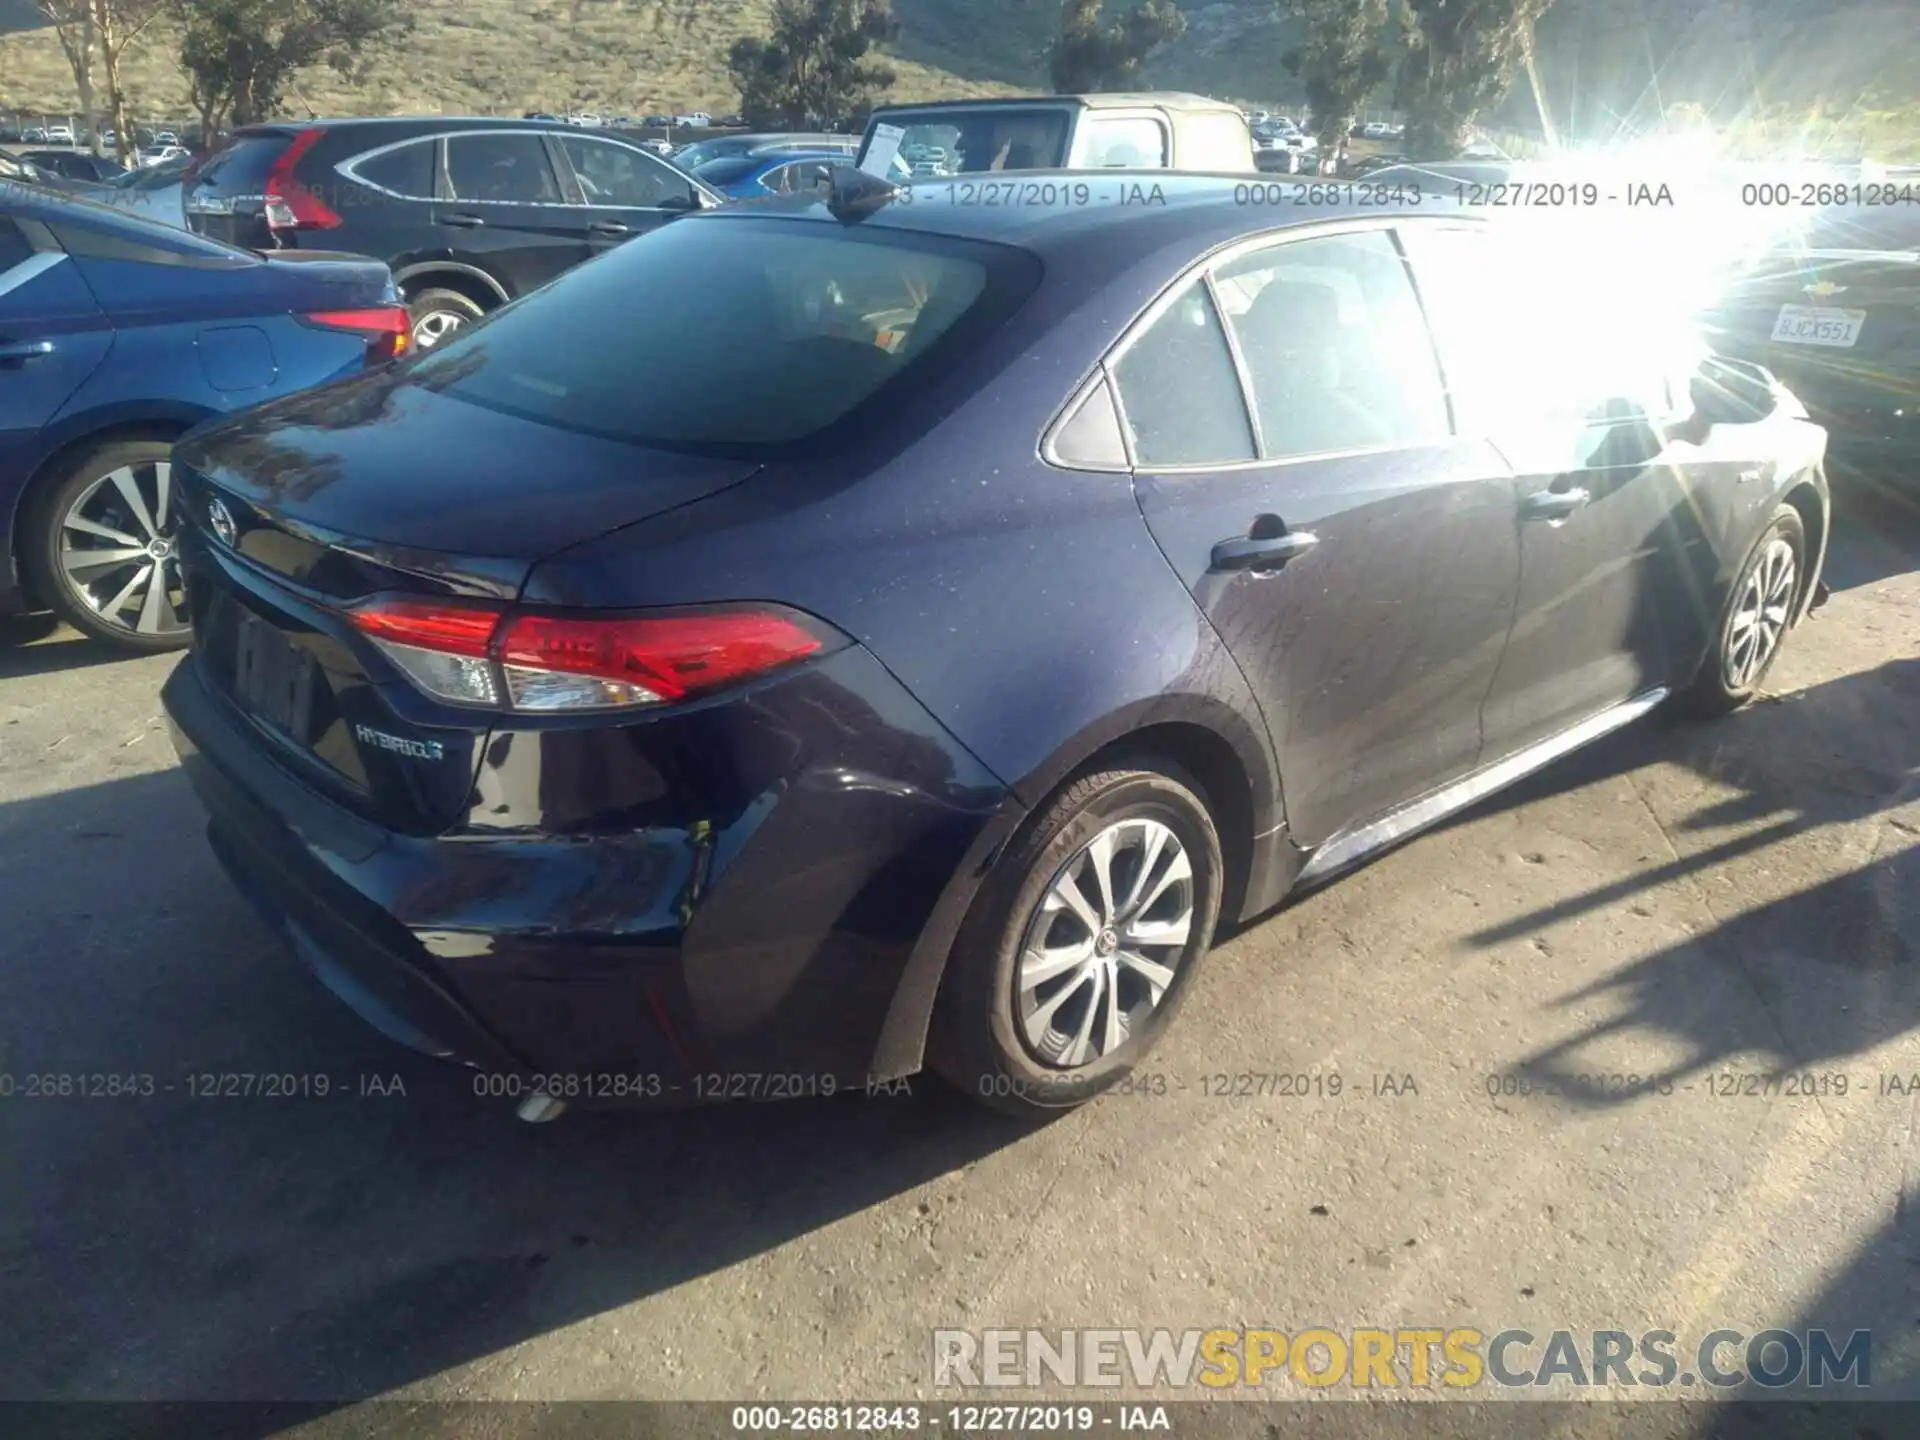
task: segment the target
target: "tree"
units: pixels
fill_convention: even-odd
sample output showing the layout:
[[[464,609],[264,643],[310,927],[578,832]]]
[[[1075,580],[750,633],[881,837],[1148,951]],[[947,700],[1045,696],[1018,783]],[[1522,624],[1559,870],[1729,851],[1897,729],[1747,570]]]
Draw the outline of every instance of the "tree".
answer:
[[[205,138],[226,126],[253,123],[276,114],[300,71],[323,63],[350,80],[357,77],[373,41],[409,32],[413,15],[387,0],[178,0],[184,23],[180,55]]]
[[[741,110],[751,125],[821,126],[867,108],[897,80],[895,70],[870,55],[875,46],[891,41],[899,33],[888,0],[776,0],[772,14],[772,33],[766,38],[742,37],[729,52],[729,71],[740,92]]]
[[[85,0],[92,12],[94,32],[98,40],[103,73],[108,92],[108,109],[114,129],[117,156],[123,168],[132,169],[138,166],[137,150],[129,123],[127,97],[121,84],[121,64],[126,55],[154,21],[169,8],[168,0]]]
[[[1303,84],[1322,158],[1330,159],[1340,150],[1362,105],[1386,80],[1391,72],[1389,0],[1282,0],[1283,5],[1303,23],[1300,43],[1283,57],[1284,66]]]
[[[101,151],[94,97],[93,66],[97,44],[92,0],[34,0],[36,10],[49,21],[71,68],[84,120],[91,135],[90,147],[97,156]]]
[[[1154,51],[1185,33],[1186,17],[1170,0],[1147,0],[1111,24],[1101,24],[1102,0],[1065,0],[1060,33],[1048,52],[1048,63],[1054,90],[1066,94],[1124,90],[1136,81],[1143,63]]]
[[[1533,25],[1552,0],[1404,0],[1411,13],[1413,42],[1401,75],[1399,102],[1407,117],[1407,152],[1416,159],[1451,159],[1467,142],[1475,119],[1505,99],[1530,46]]]

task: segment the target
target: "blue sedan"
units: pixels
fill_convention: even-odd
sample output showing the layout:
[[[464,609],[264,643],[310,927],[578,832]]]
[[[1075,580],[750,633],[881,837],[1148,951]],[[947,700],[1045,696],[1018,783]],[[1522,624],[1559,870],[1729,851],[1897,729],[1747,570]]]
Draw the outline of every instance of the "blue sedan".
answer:
[[[780,151],[718,158],[696,168],[693,175],[732,199],[758,199],[812,192],[826,186],[832,168],[850,164],[850,156],[840,151]]]
[[[141,652],[186,644],[188,628],[175,537],[170,458],[173,440],[201,421],[361,370],[400,353],[407,344],[407,320],[386,265],[360,258],[301,251],[266,259],[142,218],[32,186],[0,182],[0,612],[51,608],[89,635]]]

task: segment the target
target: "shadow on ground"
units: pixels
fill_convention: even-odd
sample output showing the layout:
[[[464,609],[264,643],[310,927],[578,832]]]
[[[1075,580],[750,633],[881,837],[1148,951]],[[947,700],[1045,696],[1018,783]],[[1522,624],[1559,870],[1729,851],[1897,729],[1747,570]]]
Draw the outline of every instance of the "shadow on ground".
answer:
[[[0,1105],[0,1149],[9,1172],[0,1203],[0,1398],[175,1397],[332,1401],[376,1395],[758,1255],[1015,1142],[1026,1131],[921,1081],[911,1096],[755,1105],[651,1116],[571,1114],[550,1127],[516,1123],[506,1101],[476,1098],[469,1072],[419,1059],[375,1036],[308,977],[251,915],[199,841],[201,812],[176,771],[0,806],[0,909],[11,931],[0,976],[0,1073],[12,1075],[17,1097]],[[140,1098],[23,1098],[21,1076],[118,1076],[155,1092]],[[201,1075],[285,1075],[285,1098],[195,1098]],[[856,1306],[858,1277],[843,1277],[841,1302]]]
[[[51,673],[127,659],[127,654],[63,626],[50,615],[0,616],[0,681]]]

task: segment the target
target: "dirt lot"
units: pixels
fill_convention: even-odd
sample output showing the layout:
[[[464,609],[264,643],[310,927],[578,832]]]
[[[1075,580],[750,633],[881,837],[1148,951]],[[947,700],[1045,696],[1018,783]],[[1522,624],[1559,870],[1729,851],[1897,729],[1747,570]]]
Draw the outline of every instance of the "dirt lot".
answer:
[[[1894,504],[1854,500],[1838,529],[1831,604],[1790,642],[1766,703],[1710,727],[1652,719],[1220,945],[1163,1055],[1167,1094],[1114,1097],[1038,1131],[977,1114],[926,1084],[905,1096],[521,1125],[456,1071],[411,1058],[366,1029],[286,957],[219,873],[166,740],[155,696],[171,660],[112,662],[65,633],[16,621],[0,638],[0,1072],[154,1075],[150,1099],[0,1099],[0,1397],[866,1397],[930,1395],[933,1327],[1446,1326],[1553,1329],[1871,1328],[1875,1393],[1920,1396],[1920,1098],[1884,1088],[1920,1068],[1920,519]],[[190,1076],[212,1072],[326,1073],[328,1099],[194,1099]],[[1215,1098],[1213,1076],[1321,1076],[1308,1094]],[[1808,1098],[1746,1092],[1745,1074],[1822,1076]]]

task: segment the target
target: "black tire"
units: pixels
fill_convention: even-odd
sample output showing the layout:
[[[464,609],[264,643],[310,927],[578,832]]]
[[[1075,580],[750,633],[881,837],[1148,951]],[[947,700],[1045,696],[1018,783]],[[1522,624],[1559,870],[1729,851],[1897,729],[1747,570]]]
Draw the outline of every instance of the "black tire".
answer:
[[[956,1089],[992,1108],[1027,1118],[1056,1114],[1078,1105],[1123,1081],[1173,1020],[1212,941],[1222,893],[1223,864],[1216,827],[1195,783],[1169,768],[1103,770],[1072,781],[1035,815],[983,885],[955,942],[929,1036],[928,1057],[931,1068]],[[1116,978],[1087,985],[1067,974],[1046,993],[1043,1011],[1066,990],[1075,990],[1055,1012],[1125,1015],[1125,1038],[1110,1050],[1069,1067],[1044,1060],[1023,1033],[1017,984],[1018,962],[1032,924],[1086,925],[1061,913],[1051,921],[1040,920],[1042,903],[1062,873],[1088,863],[1087,847],[1110,826],[1143,820],[1160,822],[1179,843],[1191,866],[1191,880],[1169,886],[1176,911],[1191,901],[1191,919],[1184,945],[1149,948],[1174,971],[1157,1002],[1140,1008],[1151,986],[1116,955],[1107,972]],[[1130,848],[1120,851],[1111,872],[1115,891],[1127,887],[1140,868],[1143,853]],[[1163,908],[1156,902],[1132,917],[1143,920]],[[1095,952],[1113,938],[1121,922],[1117,920]]]
[[[158,439],[121,439],[103,443],[71,459],[39,488],[30,503],[20,553],[36,595],[76,630],[130,653],[157,653],[184,648],[192,638],[186,624],[178,563],[170,548],[177,529],[178,497],[169,479],[167,515],[157,515],[157,495],[146,502],[147,518],[160,522],[157,535],[149,536],[142,522],[114,494],[100,497],[109,505],[127,510],[113,517],[109,527],[142,541],[158,538],[169,542],[162,557],[152,562],[131,561],[123,568],[88,571],[88,592],[96,598],[92,604],[83,596],[79,582],[70,579],[62,559],[66,519],[76,503],[102,480],[127,467],[144,489],[154,478],[153,466],[170,464],[172,442]],[[110,602],[127,582],[136,580],[148,563],[158,564],[161,577],[169,582],[160,600],[167,610],[165,632],[140,634],[141,613],[119,612],[128,624],[115,624],[100,606]],[[96,535],[74,535],[77,545],[124,549]],[[144,597],[152,579],[138,593]]]
[[[1776,510],[1767,527],[1746,558],[1729,591],[1712,646],[1690,686],[1677,697],[1678,707],[1687,714],[1706,719],[1727,714],[1744,707],[1758,694],[1785,641],[1789,626],[1783,622],[1758,664],[1744,670],[1737,662],[1736,627],[1762,565],[1777,564],[1779,542],[1790,548],[1793,569],[1785,603],[1788,619],[1797,613],[1807,582],[1806,566],[1807,546],[1803,521],[1794,507],[1783,504]]]
[[[478,320],[486,313],[482,306],[465,294],[450,289],[434,287],[421,290],[408,295],[408,307],[412,325],[412,341],[416,348],[430,348],[449,332]],[[446,328],[440,330],[435,328],[435,321]]]

